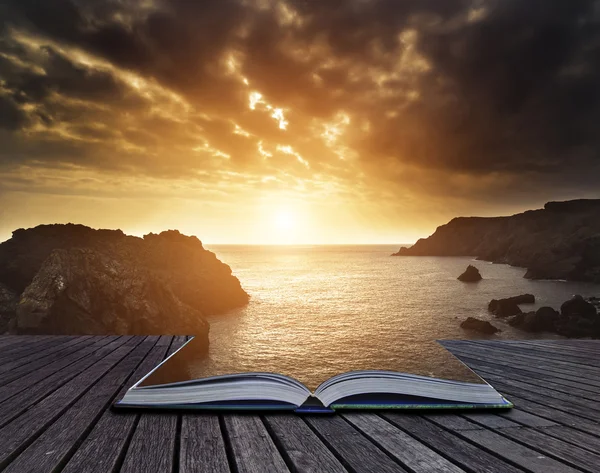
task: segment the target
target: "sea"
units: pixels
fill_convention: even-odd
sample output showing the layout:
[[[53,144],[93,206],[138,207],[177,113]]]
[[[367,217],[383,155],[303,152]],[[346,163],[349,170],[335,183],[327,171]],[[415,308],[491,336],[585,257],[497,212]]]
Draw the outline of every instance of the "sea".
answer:
[[[545,305],[557,308],[573,295],[600,296],[600,285],[560,281],[535,281],[524,279],[525,269],[480,261],[470,257],[390,257],[401,245],[270,246],[205,245],[227,264],[252,298],[247,306],[223,315],[207,317],[211,325],[209,355],[198,368],[199,374],[252,371],[271,371],[295,374],[313,386],[337,373],[363,368],[409,370],[411,364],[444,364],[443,358],[430,359],[436,339],[517,339],[560,338],[549,333],[528,333],[512,327],[487,312],[489,300],[527,293],[535,294],[536,304],[521,306],[525,312]],[[463,330],[459,324],[469,316],[489,321],[502,330],[497,335],[489,336]],[[477,283],[463,283],[456,279],[471,263],[481,271],[484,280]]]

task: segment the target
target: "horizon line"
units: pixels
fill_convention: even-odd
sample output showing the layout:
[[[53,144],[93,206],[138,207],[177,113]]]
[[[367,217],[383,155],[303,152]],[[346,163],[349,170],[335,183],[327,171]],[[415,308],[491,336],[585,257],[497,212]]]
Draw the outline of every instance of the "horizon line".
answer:
[[[202,241],[203,245],[233,246],[272,246],[283,247],[306,246],[386,246],[409,245],[414,245],[415,242],[405,242],[403,243],[391,242],[355,243],[300,243],[302,242],[294,243],[228,243],[208,242]]]

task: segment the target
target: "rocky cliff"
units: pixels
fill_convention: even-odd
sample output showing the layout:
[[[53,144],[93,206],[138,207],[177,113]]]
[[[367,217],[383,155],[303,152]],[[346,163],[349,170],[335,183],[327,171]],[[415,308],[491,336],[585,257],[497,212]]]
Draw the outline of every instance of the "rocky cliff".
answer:
[[[119,334],[191,334],[208,339],[208,323],[203,319],[203,315],[223,312],[247,304],[248,296],[227,265],[219,261],[213,253],[203,248],[201,240],[172,231],[146,235],[142,238],[128,236],[119,230],[96,230],[80,225],[45,225],[13,232],[13,237],[0,246],[0,331],[7,328],[20,333]]]
[[[533,279],[564,279],[600,282],[600,200],[575,200],[564,202],[548,202],[543,209],[529,211],[511,216],[487,218],[479,217],[462,217],[453,219],[447,224],[439,227],[430,237],[420,240],[410,248],[402,248],[393,256],[475,256],[481,260],[503,263],[528,268],[525,277]]]

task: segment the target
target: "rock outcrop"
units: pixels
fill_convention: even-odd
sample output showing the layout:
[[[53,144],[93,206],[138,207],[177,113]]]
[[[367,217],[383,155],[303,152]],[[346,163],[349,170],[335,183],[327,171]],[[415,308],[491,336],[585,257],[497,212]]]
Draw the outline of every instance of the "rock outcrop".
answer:
[[[455,218],[447,224],[439,227],[430,237],[420,240],[409,248],[402,248],[394,256],[475,256],[481,260],[503,263],[528,268],[525,277],[533,279],[562,279],[600,282],[600,200],[575,200],[566,202],[549,202],[540,210],[529,211],[508,217],[465,217]]]
[[[463,282],[476,282],[481,281],[482,277],[479,271],[476,267],[472,265],[468,265],[466,269],[457,279]]]
[[[508,319],[509,325],[531,332],[551,332],[570,337],[585,337],[600,338],[600,315],[594,305],[580,296],[576,296],[562,304],[560,313],[551,307],[541,307],[536,312],[522,313],[518,314]]]
[[[5,333],[13,329],[14,321],[16,313],[16,308],[19,297],[18,294],[3,284],[0,283],[0,334]]]
[[[460,325],[463,329],[475,331],[486,334],[494,334],[500,331],[500,330],[489,322],[472,317],[468,317],[467,319],[463,321]]]
[[[227,265],[220,262],[212,252],[206,250],[197,238],[183,235],[176,231],[169,231],[156,235],[150,234],[142,238],[127,236],[119,230],[96,230],[80,225],[43,225],[27,230],[21,229],[13,232],[13,237],[0,245],[0,284],[4,284],[13,294],[21,294],[16,313],[16,328],[17,332],[40,333],[192,334],[201,337],[208,337],[208,325],[201,316],[223,312],[247,304],[248,296]]]
[[[522,311],[518,304],[531,304],[535,303],[535,299],[534,295],[527,294],[497,300],[493,299],[488,305],[488,311],[501,318],[513,316],[522,312]]]

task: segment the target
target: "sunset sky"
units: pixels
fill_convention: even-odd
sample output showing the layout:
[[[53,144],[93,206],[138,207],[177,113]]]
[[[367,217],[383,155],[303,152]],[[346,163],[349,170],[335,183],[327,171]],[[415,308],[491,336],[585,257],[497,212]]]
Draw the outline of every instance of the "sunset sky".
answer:
[[[395,243],[414,241],[457,215],[505,215],[541,206],[545,201],[600,196],[600,2],[579,0],[47,0],[5,0],[0,5],[0,242],[16,228],[69,221],[141,235],[174,227],[209,243]]]

